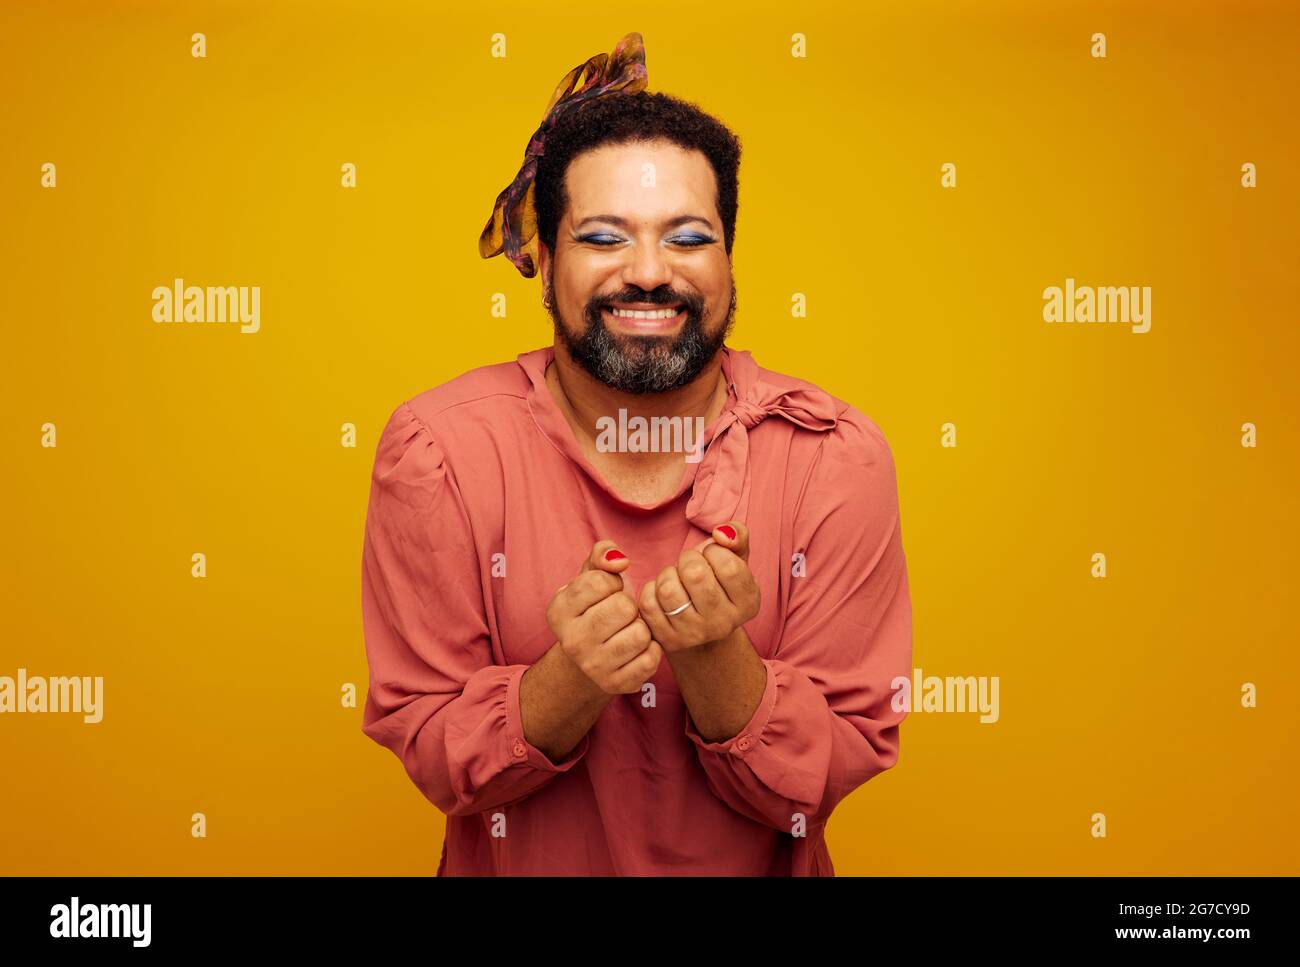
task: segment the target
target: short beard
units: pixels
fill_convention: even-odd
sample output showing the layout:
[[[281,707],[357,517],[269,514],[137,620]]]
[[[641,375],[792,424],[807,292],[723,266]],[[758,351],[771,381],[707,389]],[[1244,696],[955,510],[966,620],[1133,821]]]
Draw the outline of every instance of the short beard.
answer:
[[[683,387],[693,381],[716,355],[733,327],[736,305],[736,290],[733,279],[731,300],[725,324],[710,336],[703,328],[704,305],[697,297],[680,300],[669,292],[657,298],[618,300],[594,298],[584,312],[585,332],[575,337],[560,319],[554,302],[550,308],[555,330],[571,356],[592,377],[616,390],[637,395],[663,393]],[[605,324],[601,309],[611,301],[644,301],[662,304],[683,301],[688,315],[677,336],[649,336],[612,333]]]

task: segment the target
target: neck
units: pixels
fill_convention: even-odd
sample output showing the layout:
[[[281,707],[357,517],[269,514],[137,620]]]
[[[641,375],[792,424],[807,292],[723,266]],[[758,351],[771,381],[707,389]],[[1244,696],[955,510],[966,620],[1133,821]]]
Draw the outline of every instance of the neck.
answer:
[[[602,417],[617,417],[620,408],[630,417],[703,417],[705,427],[721,414],[727,399],[726,381],[722,369],[722,348],[693,381],[677,389],[657,394],[633,394],[618,390],[594,378],[574,360],[563,343],[557,340],[554,347],[554,364],[546,372],[547,385],[564,415],[580,438],[595,441],[599,431],[597,421]]]

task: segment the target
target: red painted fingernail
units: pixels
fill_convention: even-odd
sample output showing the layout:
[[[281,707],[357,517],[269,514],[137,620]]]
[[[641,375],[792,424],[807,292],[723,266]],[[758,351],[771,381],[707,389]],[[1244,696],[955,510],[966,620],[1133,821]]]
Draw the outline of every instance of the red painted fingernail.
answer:
[[[716,529],[725,536],[729,540],[735,540],[737,536],[737,533],[734,528],[729,525],[722,525]]]
[[[606,553],[605,558],[608,561],[615,561],[625,559],[627,555],[616,549],[611,549]]]

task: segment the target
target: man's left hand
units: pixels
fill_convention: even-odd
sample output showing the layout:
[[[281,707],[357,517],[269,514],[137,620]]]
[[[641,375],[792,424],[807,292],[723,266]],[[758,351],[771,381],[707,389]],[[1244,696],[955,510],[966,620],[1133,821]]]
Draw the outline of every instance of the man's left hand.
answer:
[[[731,521],[714,529],[712,537],[695,548],[683,551],[676,565],[665,568],[655,580],[647,582],[641,589],[639,607],[643,618],[665,652],[675,652],[698,647],[724,639],[756,615],[760,605],[760,591],[748,565],[749,537],[747,527],[740,521]],[[673,615],[667,614],[684,604],[688,607]]]

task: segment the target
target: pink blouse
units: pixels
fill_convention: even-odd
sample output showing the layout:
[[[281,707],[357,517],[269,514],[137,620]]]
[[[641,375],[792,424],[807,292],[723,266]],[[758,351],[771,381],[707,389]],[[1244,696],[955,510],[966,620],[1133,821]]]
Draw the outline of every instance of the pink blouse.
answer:
[[[809,383],[758,367],[747,351],[722,349],[729,396],[724,412],[705,429],[703,460],[687,463],[676,494],[648,507],[620,499],[585,457],[544,381],[554,348],[544,347],[464,374],[397,406],[377,443],[362,555],[362,607],[369,676],[362,731],[397,755],[418,789],[448,817],[438,875],[835,875],[823,834],[839,800],[898,761],[900,722],[892,682],[911,677],[911,612],[892,454],[879,428],[862,413]],[[634,592],[730,518],[747,522],[751,533],[750,567],[761,589],[761,609],[745,628],[767,671],[766,688],[749,724],[729,740],[708,743],[696,732],[666,656],[643,694],[616,695],[576,747],[556,762],[527,741],[521,723],[519,690],[522,673],[555,643],[544,616],[551,596],[574,576],[596,540],[613,539],[630,558],[629,585]]]

